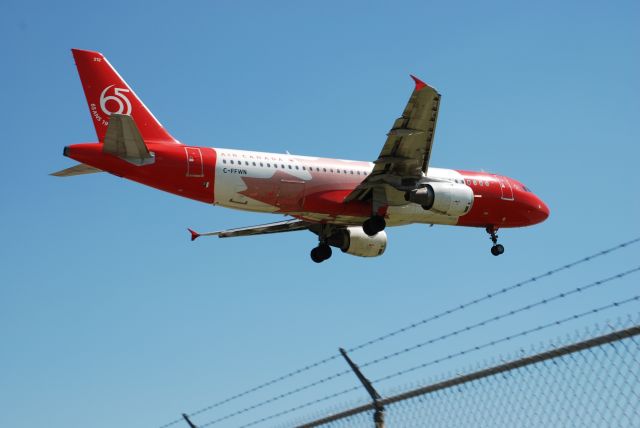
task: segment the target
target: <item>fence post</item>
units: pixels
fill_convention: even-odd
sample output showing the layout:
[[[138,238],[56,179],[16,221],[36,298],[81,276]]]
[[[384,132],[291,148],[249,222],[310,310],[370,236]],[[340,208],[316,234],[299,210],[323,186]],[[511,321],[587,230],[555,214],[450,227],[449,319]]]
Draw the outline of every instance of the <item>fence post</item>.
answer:
[[[197,428],[197,426],[189,419],[188,415],[183,413],[182,416],[185,421],[186,421],[190,428]]]
[[[381,401],[383,399],[375,389],[371,383],[362,373],[359,368],[350,358],[347,354],[346,350],[339,348],[340,352],[371,397],[373,402],[374,412],[374,424],[375,428],[384,428],[384,406]]]

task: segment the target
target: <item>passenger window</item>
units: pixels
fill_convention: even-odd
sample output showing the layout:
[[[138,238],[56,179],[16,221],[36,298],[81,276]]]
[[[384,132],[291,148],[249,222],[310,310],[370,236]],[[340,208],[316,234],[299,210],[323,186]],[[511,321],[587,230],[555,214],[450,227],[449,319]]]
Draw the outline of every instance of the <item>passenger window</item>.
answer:
[[[287,168],[292,169],[292,166],[290,165],[287,166],[289,167]]]
[[[252,162],[253,166],[256,166],[256,162]]]
[[[353,169],[352,171],[351,169],[350,174],[353,175],[354,173]]]
[[[283,164],[281,164],[281,168],[284,169],[285,169],[285,165]]]
[[[226,164],[227,163],[225,159],[223,159],[223,164]]]
[[[477,185],[477,181],[475,180],[473,180],[473,184],[476,185]]]
[[[248,166],[249,166],[249,162],[247,161],[245,161],[245,165]]]
[[[271,164],[269,163],[267,163],[267,167],[270,168],[271,166]]]
[[[260,163],[260,167],[263,167],[263,163],[261,161]]]
[[[234,161],[232,160],[229,161],[231,162],[229,163],[234,164]]]

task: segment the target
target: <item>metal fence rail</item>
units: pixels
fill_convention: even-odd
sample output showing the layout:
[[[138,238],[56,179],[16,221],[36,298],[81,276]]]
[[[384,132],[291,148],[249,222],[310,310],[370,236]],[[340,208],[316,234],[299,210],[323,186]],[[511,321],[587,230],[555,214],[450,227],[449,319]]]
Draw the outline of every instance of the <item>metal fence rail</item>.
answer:
[[[625,427],[640,426],[640,324],[636,322],[630,327],[605,334],[590,332],[587,339],[506,362],[487,368],[451,378],[383,399],[387,427],[538,427],[543,426],[584,427]],[[307,423],[299,424],[298,428],[325,427],[373,427],[373,404],[367,404],[335,413]]]

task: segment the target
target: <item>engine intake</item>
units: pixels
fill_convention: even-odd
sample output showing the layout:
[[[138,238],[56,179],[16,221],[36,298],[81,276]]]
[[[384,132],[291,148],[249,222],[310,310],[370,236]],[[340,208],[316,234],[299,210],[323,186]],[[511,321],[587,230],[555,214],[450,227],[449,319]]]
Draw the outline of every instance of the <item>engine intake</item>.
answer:
[[[386,249],[387,241],[387,234],[383,231],[379,232],[373,236],[369,236],[363,231],[362,227],[348,227],[337,232],[330,237],[326,242],[330,245],[339,248],[344,252],[353,255],[361,257],[374,257],[382,255]]]
[[[436,213],[452,216],[462,216],[469,212],[473,204],[474,198],[472,189],[468,186],[462,184],[447,182],[433,182],[423,187],[409,191],[405,196],[406,200],[420,205],[426,210],[430,210]]]

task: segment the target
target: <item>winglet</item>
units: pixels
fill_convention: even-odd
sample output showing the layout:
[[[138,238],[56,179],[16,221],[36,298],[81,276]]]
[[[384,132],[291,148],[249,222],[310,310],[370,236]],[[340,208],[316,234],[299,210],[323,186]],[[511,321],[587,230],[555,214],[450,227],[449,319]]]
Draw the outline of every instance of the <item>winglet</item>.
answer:
[[[428,85],[414,75],[410,75],[410,77],[414,80],[415,84],[415,91],[418,91],[422,89]]]
[[[199,234],[199,233],[189,228],[188,229],[188,230],[191,234],[191,241],[193,241],[202,235]]]

